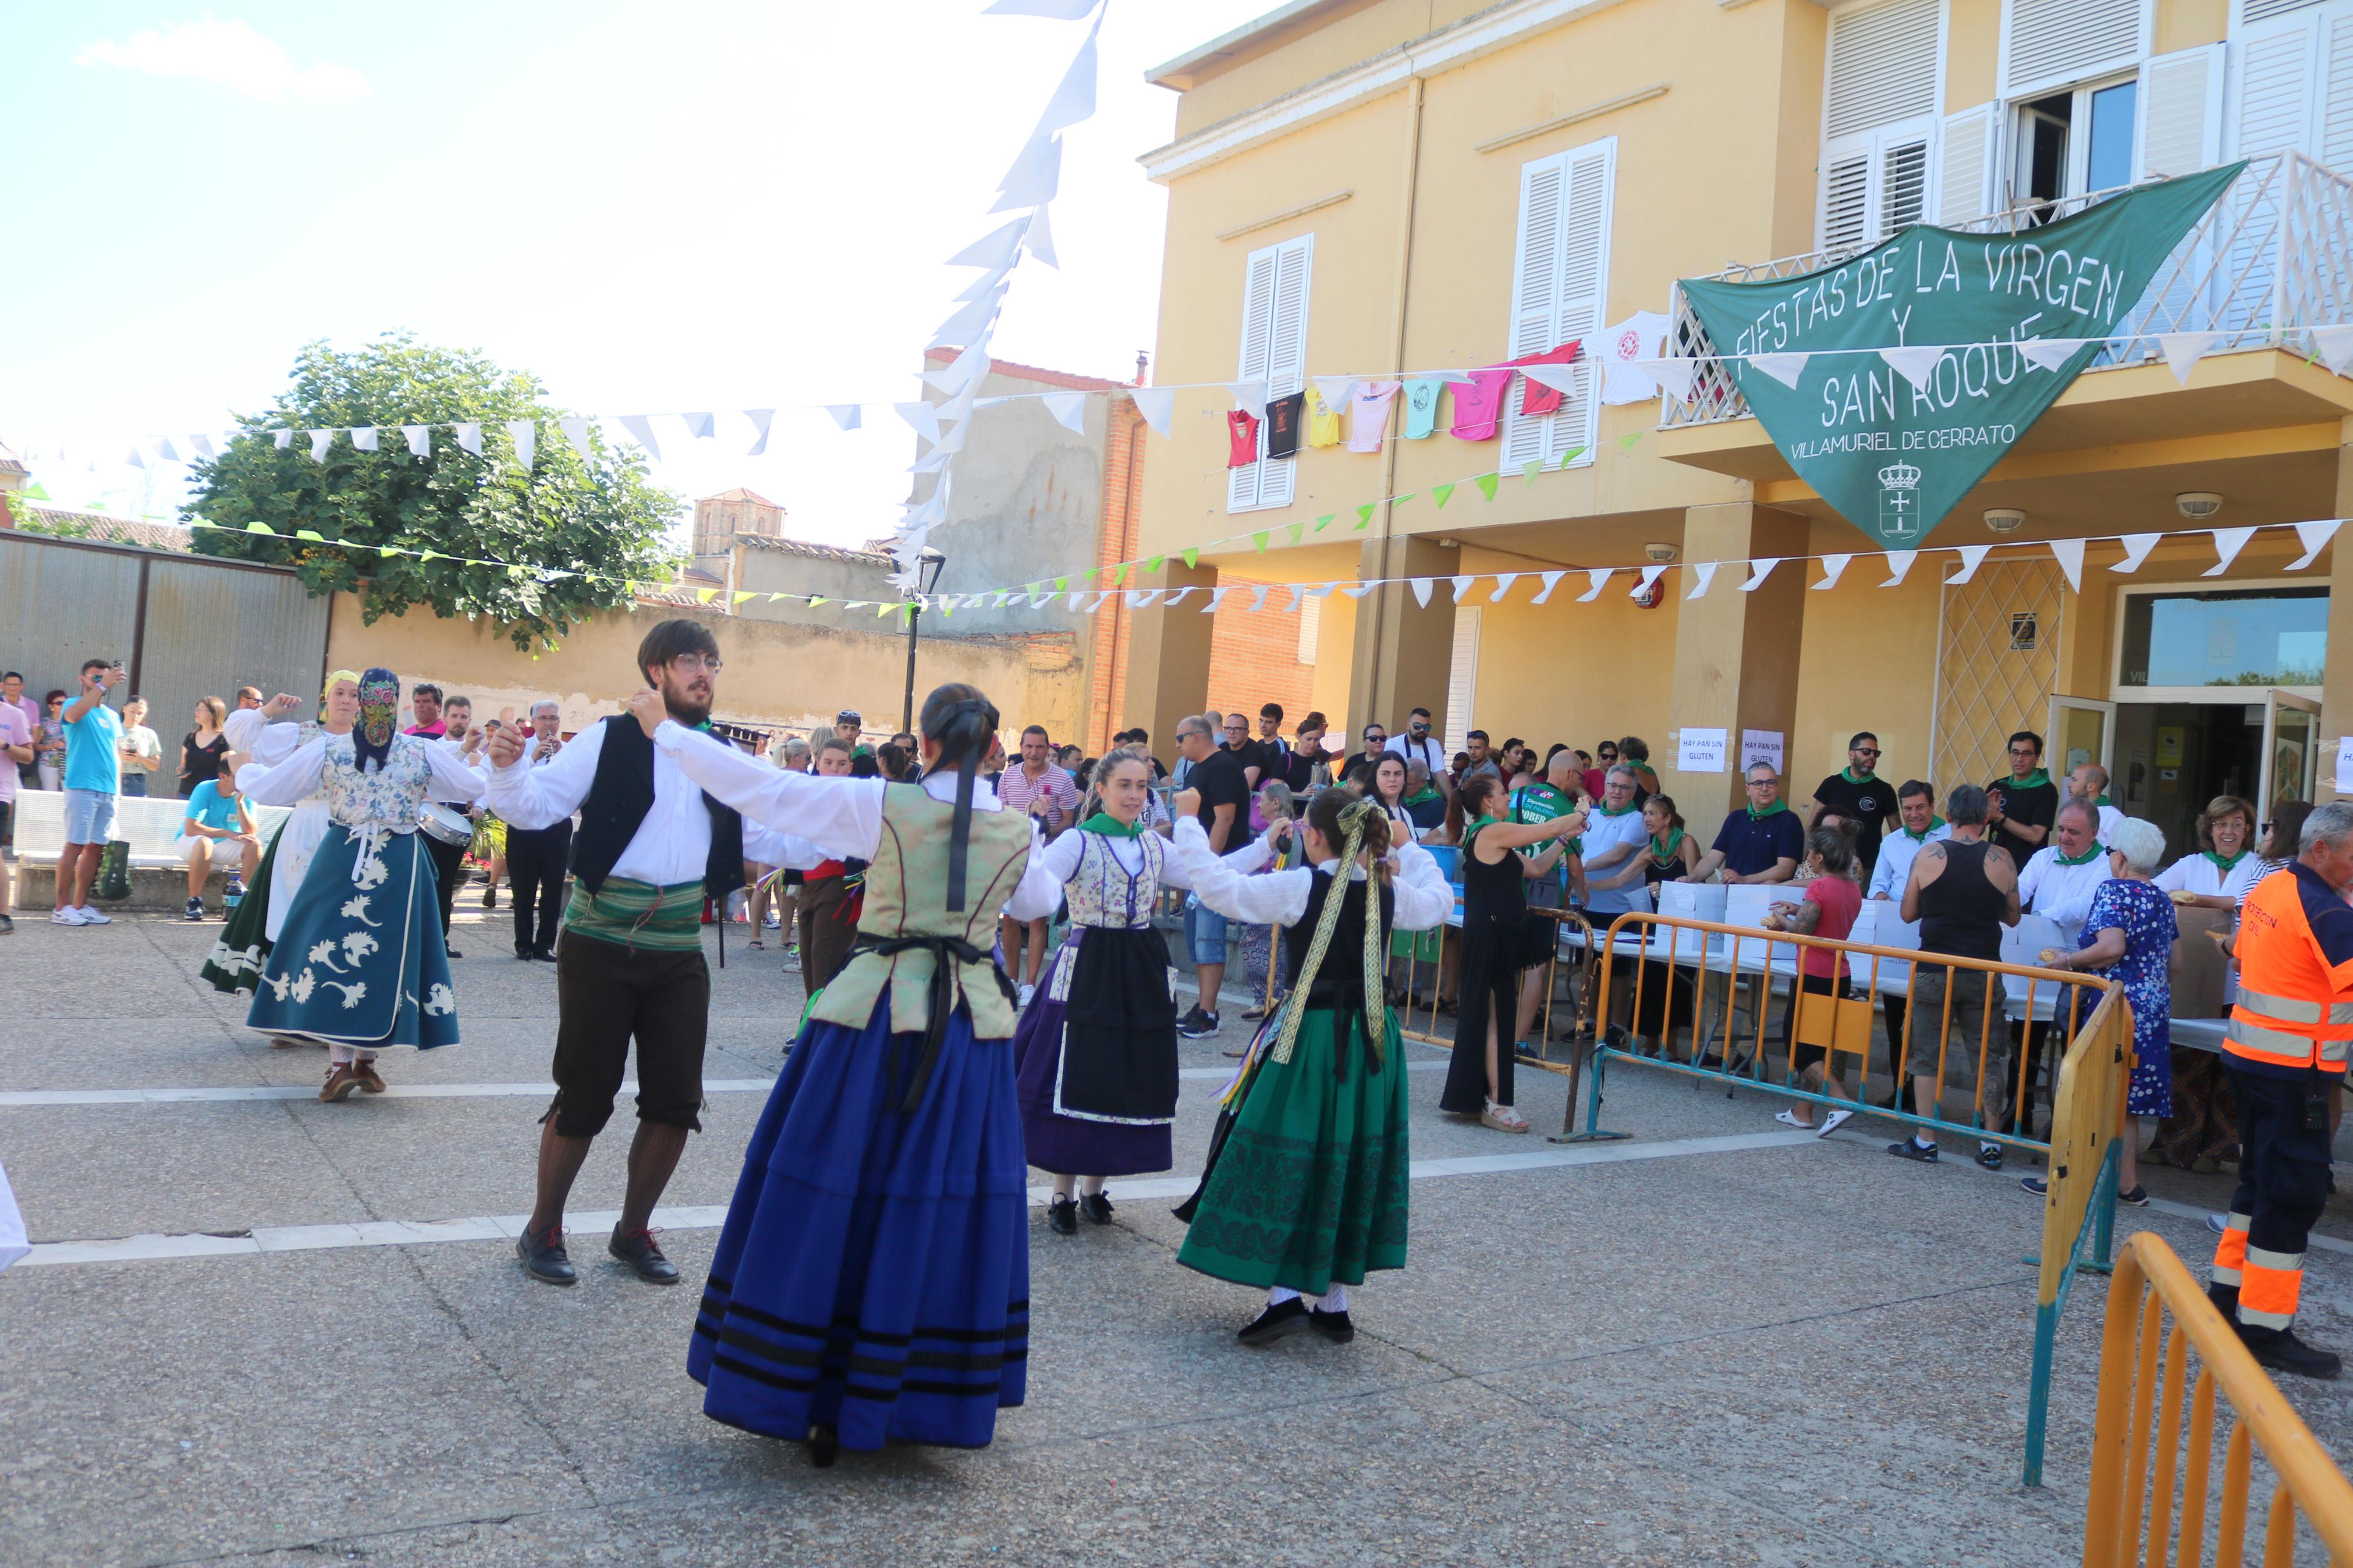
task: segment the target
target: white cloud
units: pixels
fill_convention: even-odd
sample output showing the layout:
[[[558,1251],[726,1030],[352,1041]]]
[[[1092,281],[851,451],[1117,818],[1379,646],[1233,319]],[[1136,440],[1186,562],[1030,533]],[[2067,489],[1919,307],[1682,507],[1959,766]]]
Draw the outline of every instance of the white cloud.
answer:
[[[206,20],[179,24],[166,30],[142,29],[121,43],[106,39],[87,46],[74,58],[78,65],[112,67],[168,78],[187,78],[210,82],[248,97],[269,100],[364,98],[369,90],[365,79],[353,68],[323,60],[299,69],[284,47],[241,21]]]

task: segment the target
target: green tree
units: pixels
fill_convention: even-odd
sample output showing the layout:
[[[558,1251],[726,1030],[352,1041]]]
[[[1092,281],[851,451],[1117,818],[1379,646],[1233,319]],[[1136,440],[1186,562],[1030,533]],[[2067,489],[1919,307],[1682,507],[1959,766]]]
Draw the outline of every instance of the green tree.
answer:
[[[194,498],[183,510],[188,520],[214,525],[195,531],[197,552],[295,566],[311,593],[360,592],[366,623],[423,605],[441,616],[492,619],[520,649],[549,646],[575,622],[630,601],[629,584],[670,579],[677,553],[663,537],[681,508],[678,497],[649,483],[638,450],[607,447],[591,425],[587,461],[562,434],[563,410],[543,405],[535,378],[504,372],[479,353],[437,348],[396,332],[347,353],[316,342],[301,350],[286,392],[268,414],[238,416],[239,433],[217,457],[193,465]],[[519,463],[504,421],[535,420],[535,453],[527,470]],[[429,457],[412,456],[398,426],[431,425]],[[452,421],[481,425],[481,456],[461,448]],[[379,450],[356,450],[349,427],[379,426]],[[334,430],[323,462],[312,461],[308,430]],[[259,521],[272,533],[242,531]]]

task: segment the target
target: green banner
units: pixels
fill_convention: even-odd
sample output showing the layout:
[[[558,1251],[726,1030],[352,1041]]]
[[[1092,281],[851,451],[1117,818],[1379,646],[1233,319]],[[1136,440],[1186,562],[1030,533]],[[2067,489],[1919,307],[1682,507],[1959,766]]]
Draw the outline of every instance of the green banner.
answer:
[[[2136,308],[2167,257],[2244,167],[2243,162],[2132,190],[2055,223],[2014,233],[1972,234],[1917,225],[1835,268],[1766,283],[1686,279],[1682,284],[1715,352],[1727,356],[1722,365],[1799,477],[1858,528],[1887,546],[1915,544],[1934,528],[2067,387]],[[2028,353],[2014,345],[2039,338],[2048,346]]]

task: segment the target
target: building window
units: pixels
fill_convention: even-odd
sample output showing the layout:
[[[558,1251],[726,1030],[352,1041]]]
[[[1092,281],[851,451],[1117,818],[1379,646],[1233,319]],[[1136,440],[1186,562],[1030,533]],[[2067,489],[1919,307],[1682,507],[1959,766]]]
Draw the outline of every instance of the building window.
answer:
[[[1589,342],[1605,325],[1614,168],[1614,137],[1524,164],[1512,311],[1508,332],[1509,358],[1545,354],[1572,342]],[[1594,353],[1586,352],[1573,363],[1572,380],[1556,414],[1524,416],[1517,397],[1508,404],[1503,433],[1502,469],[1514,472],[1531,461],[1590,463],[1598,425]]]
[[[1321,611],[1323,601],[1321,597],[1309,595],[1303,600],[1299,611],[1297,661],[1303,664],[1314,664],[1317,658],[1320,632]]]
[[[1269,400],[1303,390],[1304,384],[1305,333],[1314,237],[1309,234],[1253,252],[1247,259],[1237,380],[1264,383]],[[1229,513],[1290,505],[1294,494],[1296,458],[1266,458],[1266,429],[1261,423],[1257,461],[1228,469]]]
[[[1454,610],[1453,638],[1449,675],[1444,742],[1449,758],[1467,748],[1467,731],[1473,727],[1472,711],[1477,680],[1481,609],[1461,605]]]
[[[2319,587],[2133,593],[2125,601],[2119,688],[2177,688],[2319,687],[2326,656],[2329,591]]]
[[[1936,141],[1941,0],[1891,0],[1886,4],[1846,7],[1832,16],[1828,41],[1819,247],[1826,252],[1863,248],[1924,218],[1927,210],[1931,148]]]

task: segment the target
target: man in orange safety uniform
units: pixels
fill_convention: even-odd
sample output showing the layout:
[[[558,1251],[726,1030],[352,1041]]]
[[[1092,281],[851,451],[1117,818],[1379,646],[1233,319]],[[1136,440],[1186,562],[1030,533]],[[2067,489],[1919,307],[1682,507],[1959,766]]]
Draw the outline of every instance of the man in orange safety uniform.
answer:
[[[2212,1268],[2209,1293],[2259,1362],[2274,1370],[2328,1379],[2339,1374],[2340,1356],[2301,1342],[2294,1332],[2307,1235],[2331,1191],[2332,1100],[2343,1080],[2353,1037],[2353,911],[2343,892],[2353,881],[2353,804],[2335,803],[2314,810],[2302,829],[2296,860],[2256,885],[2246,897],[2236,946],[2241,988],[2226,1030],[2223,1061],[2239,1110],[2239,1184]]]

